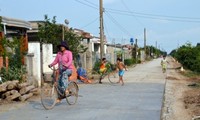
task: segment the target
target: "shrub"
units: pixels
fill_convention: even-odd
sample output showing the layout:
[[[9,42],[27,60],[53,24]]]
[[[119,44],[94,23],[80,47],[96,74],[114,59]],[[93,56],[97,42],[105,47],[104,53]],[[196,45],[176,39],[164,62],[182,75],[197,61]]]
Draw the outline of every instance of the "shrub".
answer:
[[[137,63],[141,63],[141,60],[139,59],[138,58]]]
[[[21,68],[11,67],[10,66],[7,70],[4,66],[1,70],[0,73],[3,79],[3,82],[7,81],[18,80],[20,81],[18,82],[24,82],[24,76],[26,72],[26,68],[23,66],[19,67]]]
[[[125,59],[124,62],[125,65],[130,66],[136,63],[136,60],[134,59]]]
[[[99,61],[96,61],[94,65],[93,70],[98,72],[100,68],[101,62],[102,61],[97,60]],[[111,64],[109,61],[106,65],[107,70],[108,69],[111,68],[111,70],[115,70],[116,69],[116,65],[115,64]]]
[[[182,46],[177,50],[175,51],[174,49],[171,54],[172,56],[173,54],[173,58],[174,57],[187,69],[191,70],[195,72],[200,72],[200,47],[194,47],[190,45],[192,44],[187,43],[187,44]]]

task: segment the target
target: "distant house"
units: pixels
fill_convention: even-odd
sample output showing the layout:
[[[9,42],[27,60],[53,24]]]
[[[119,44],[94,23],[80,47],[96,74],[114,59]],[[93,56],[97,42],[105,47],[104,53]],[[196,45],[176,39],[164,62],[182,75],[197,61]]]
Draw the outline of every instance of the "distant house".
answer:
[[[37,42],[35,41],[39,42],[40,40],[40,38],[38,36],[38,30],[39,32],[38,28],[38,24],[41,24],[45,22],[43,21],[29,21],[31,25],[32,29],[31,29],[27,31],[28,35],[28,40],[32,42]]]
[[[16,37],[24,35],[26,35],[27,31],[28,30],[32,29],[31,26],[31,24],[27,21],[16,19],[7,17],[1,16],[2,20],[1,24],[3,25],[3,32],[6,37]]]
[[[13,38],[17,38],[21,40],[23,40],[22,50],[21,48],[19,49],[24,51],[22,52],[26,52],[28,49],[28,43],[27,30],[30,30],[31,28],[31,24],[27,21],[17,19],[13,18],[6,17],[2,16],[0,16],[1,18],[1,24],[3,25],[3,29],[4,30],[0,31],[0,38],[6,37],[8,41],[9,40],[12,40]],[[6,66],[8,65],[7,61],[3,63],[5,64],[3,65],[1,61],[0,64],[0,69],[2,66]],[[24,65],[24,59],[23,57],[22,62]]]

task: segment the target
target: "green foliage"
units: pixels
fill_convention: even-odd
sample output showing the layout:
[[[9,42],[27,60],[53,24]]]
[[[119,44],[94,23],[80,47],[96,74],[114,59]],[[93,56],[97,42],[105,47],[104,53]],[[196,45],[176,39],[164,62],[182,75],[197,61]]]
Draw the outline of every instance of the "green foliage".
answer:
[[[65,36],[66,40],[64,40],[68,43],[69,47],[69,48],[72,52],[75,60],[76,57],[74,56],[76,56],[80,53],[84,53],[88,48],[85,46],[81,44],[82,39],[83,40],[82,36],[77,35],[74,31],[74,30],[70,28],[69,30],[65,32]]]
[[[124,62],[125,65],[130,66],[136,63],[136,60],[134,59],[125,59]]]
[[[20,53],[20,40],[16,38],[12,39],[14,40],[9,40],[5,38],[3,38],[2,43],[3,43],[4,51],[3,56],[5,57],[7,56],[9,61],[9,65],[7,69],[3,67],[0,72],[0,73],[2,76],[4,81],[15,80],[17,80],[22,81],[23,76],[26,72],[26,68],[22,65],[22,61],[21,61],[23,56],[24,55]],[[6,49],[10,48],[9,49],[9,50]]]
[[[171,53],[171,55],[177,59],[184,67],[195,72],[200,72],[200,47],[194,47],[189,43],[186,44],[182,46],[177,50],[175,51],[174,49]]]
[[[5,41],[8,41],[4,38],[0,40],[0,56],[6,57],[4,56],[6,56],[6,52],[5,47],[7,42]]]
[[[3,31],[3,25],[1,24],[2,20],[2,17],[0,15],[0,32]]]
[[[39,30],[38,35],[41,40],[42,43],[49,43],[53,44],[53,49],[54,53],[57,52],[57,45],[59,45],[62,39],[62,33],[63,33],[62,29],[62,25],[60,25],[56,24],[56,17],[54,16],[52,20],[47,17],[49,16],[45,15],[44,22],[45,23],[39,24]],[[86,51],[87,49],[87,47],[83,46],[81,43],[82,39],[83,40],[81,36],[78,35],[71,29],[64,31],[65,40],[68,43],[70,51],[72,51],[74,58],[75,59],[78,54],[78,53],[82,53]]]
[[[55,15],[51,21],[49,17],[48,19],[48,15],[45,15],[44,18],[44,23],[39,23],[38,26],[39,30],[38,35],[41,40],[42,43],[53,43],[51,44],[58,43],[55,41],[59,41],[60,42],[62,35],[62,27],[56,24],[56,17]]]
[[[101,61],[99,60],[95,62],[93,69],[94,71],[99,72],[100,69]],[[116,69],[116,65],[114,64],[109,63],[111,62],[107,62],[106,65],[107,70],[110,70],[111,71]]]
[[[3,31],[3,24],[1,24],[2,20],[2,17],[0,15],[0,32]]]
[[[138,58],[137,63],[141,63],[141,60],[139,59]]]
[[[53,44],[53,49],[55,53],[57,50],[57,45],[61,43],[60,42],[62,39],[62,27],[61,25],[57,25],[56,22],[56,16],[54,16],[52,20],[49,17],[48,19],[48,15],[45,15],[44,18],[44,23],[39,23],[38,26],[39,31],[38,34],[39,39],[40,37],[41,43],[49,43]]]
[[[158,56],[162,55],[167,53],[153,46],[146,46],[146,55],[154,58],[155,57],[160,57]],[[141,55],[140,51],[144,51],[144,48],[141,48],[137,51],[139,52],[138,55],[140,56]],[[153,53],[153,56],[149,54],[151,53],[149,52]]]
[[[96,61],[94,65],[93,70],[98,72],[100,68],[101,62],[102,61]]]
[[[181,73],[187,77],[192,78],[196,78],[200,77],[199,74],[199,73],[188,70],[186,71],[188,72],[185,72]]]
[[[4,66],[1,70],[0,73],[3,79],[3,82],[7,81],[18,80],[20,81],[18,82],[23,82],[24,80],[24,75],[26,72],[26,68],[24,66],[20,66],[20,68],[13,67],[9,67],[7,70]]]

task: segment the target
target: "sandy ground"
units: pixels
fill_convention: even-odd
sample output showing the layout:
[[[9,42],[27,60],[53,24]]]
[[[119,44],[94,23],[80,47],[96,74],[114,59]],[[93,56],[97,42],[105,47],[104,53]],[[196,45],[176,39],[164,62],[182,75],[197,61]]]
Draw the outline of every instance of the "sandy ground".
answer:
[[[193,78],[189,78],[181,74],[180,69],[179,71],[180,65],[180,64],[176,62],[171,58],[168,58],[169,64],[168,68],[169,68],[166,74],[166,85],[164,99],[163,112],[162,117],[161,115],[162,120],[200,120],[200,119],[194,119],[195,117],[200,115],[200,89],[196,88],[189,87],[188,85],[198,82],[198,80],[194,80]]]

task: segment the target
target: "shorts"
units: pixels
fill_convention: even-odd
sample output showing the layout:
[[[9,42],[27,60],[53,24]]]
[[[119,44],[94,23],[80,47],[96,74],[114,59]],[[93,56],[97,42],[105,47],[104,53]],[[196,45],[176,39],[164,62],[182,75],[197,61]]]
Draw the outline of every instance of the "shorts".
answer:
[[[119,70],[118,74],[120,75],[118,76],[123,76],[124,74],[124,70]]]
[[[106,70],[106,68],[101,68],[100,71],[102,73],[104,73]]]

